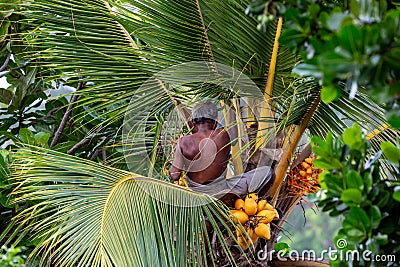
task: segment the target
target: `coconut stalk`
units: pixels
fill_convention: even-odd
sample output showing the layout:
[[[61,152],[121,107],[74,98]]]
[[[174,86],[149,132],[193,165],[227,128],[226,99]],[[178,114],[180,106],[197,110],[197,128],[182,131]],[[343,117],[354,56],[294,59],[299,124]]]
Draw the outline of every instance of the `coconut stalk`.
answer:
[[[241,121],[241,117],[240,108],[236,102],[236,99],[232,100],[235,102],[234,107],[236,110],[235,114],[231,114],[234,112],[228,112],[232,109],[222,101],[221,100],[221,105],[223,108],[222,110],[225,121],[226,127],[229,127],[229,124],[234,126],[230,126],[231,127],[237,127],[238,136],[236,137],[237,139],[235,144],[231,146],[232,160],[234,168],[234,174],[237,175],[243,173],[243,165],[241,157],[242,146],[240,137],[242,133],[241,128],[241,127],[236,123]],[[227,179],[231,178],[230,172],[228,170],[227,175]],[[227,132],[230,129],[226,129]]]
[[[274,197],[272,202],[275,206],[279,193],[281,187],[288,168],[292,160],[292,157],[302,136],[308,125],[320,102],[320,95],[318,95],[311,105],[300,125],[296,126],[292,133],[289,137],[284,143],[283,151],[284,151],[275,171],[276,175],[276,179],[270,191],[270,195]]]
[[[269,69],[266,87],[264,91],[265,91],[265,105],[261,108],[260,115],[260,119],[258,125],[258,129],[256,143],[256,148],[262,148],[266,144],[267,134],[268,130],[273,127],[273,124],[267,120],[272,118],[272,114],[271,110],[272,104],[271,97],[272,93],[276,67],[277,58],[279,45],[279,38],[281,33],[283,21],[281,17],[278,20],[278,21],[274,43]]]

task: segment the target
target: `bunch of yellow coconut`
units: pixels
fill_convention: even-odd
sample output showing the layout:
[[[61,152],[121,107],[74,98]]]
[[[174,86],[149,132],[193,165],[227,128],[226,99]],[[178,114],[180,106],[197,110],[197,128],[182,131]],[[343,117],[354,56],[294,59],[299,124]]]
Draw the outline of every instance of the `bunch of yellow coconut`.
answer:
[[[259,200],[257,194],[251,193],[252,194],[247,194],[244,200],[240,198],[235,201],[235,209],[230,210],[231,216],[235,223],[243,225],[244,229],[247,233],[248,237],[246,235],[242,230],[236,230],[237,239],[238,243],[243,249],[243,250],[247,250],[251,245],[256,243],[259,238],[262,238],[267,240],[271,238],[270,229],[270,222],[273,220],[279,219],[279,215],[276,209],[269,203],[265,199]]]

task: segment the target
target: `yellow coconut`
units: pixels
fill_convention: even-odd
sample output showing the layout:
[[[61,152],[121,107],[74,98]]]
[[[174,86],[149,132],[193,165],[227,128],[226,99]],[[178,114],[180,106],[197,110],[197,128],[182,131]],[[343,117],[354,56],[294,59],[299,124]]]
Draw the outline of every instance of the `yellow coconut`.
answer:
[[[255,193],[249,193],[251,194],[247,194],[245,199],[246,199],[250,198],[255,200],[257,203],[258,199],[258,195]]]
[[[267,203],[264,208],[264,210],[275,210],[275,209],[271,204]]]
[[[264,209],[266,204],[268,204],[266,200],[262,199],[264,200],[260,200],[257,205],[257,211],[260,211]]]
[[[262,210],[274,210],[274,207],[265,200],[261,200],[258,202],[257,209],[258,212]]]
[[[244,200],[240,198],[236,200],[235,203],[235,209],[239,210],[243,210],[244,208]]]
[[[248,215],[242,210],[230,210],[233,219],[235,223],[241,222],[239,223],[244,224],[248,221]]]
[[[252,243],[255,244],[258,240],[259,237],[258,236],[253,229],[249,228],[248,227],[247,232],[250,238]]]
[[[268,240],[271,238],[270,228],[270,224],[258,223],[254,230],[256,235],[260,237],[261,238]]]
[[[258,217],[260,223],[269,223],[273,220],[275,219],[277,212],[276,212],[273,210],[263,210],[259,212],[258,212],[256,216]]]
[[[253,215],[257,213],[257,202],[252,198],[246,198],[244,208],[245,212],[249,215]]]
[[[313,163],[313,159],[311,158],[305,158],[305,160],[304,161],[309,164],[312,164]]]

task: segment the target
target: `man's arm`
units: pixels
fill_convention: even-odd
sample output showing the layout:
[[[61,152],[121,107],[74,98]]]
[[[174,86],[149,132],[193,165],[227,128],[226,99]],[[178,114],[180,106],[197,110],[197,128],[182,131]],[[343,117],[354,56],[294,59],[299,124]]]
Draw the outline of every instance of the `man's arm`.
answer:
[[[179,180],[181,173],[183,169],[183,156],[180,147],[180,139],[176,147],[176,149],[174,155],[174,159],[171,167],[169,171],[170,177],[171,177],[173,181],[175,181]]]

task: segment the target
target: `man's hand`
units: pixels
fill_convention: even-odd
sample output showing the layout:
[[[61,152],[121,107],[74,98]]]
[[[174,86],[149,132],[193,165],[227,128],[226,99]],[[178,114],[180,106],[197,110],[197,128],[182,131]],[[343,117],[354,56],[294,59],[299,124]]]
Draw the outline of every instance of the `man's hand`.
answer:
[[[180,177],[181,173],[181,171],[173,171],[173,167],[172,167],[169,173],[169,174],[173,181],[178,181]]]

